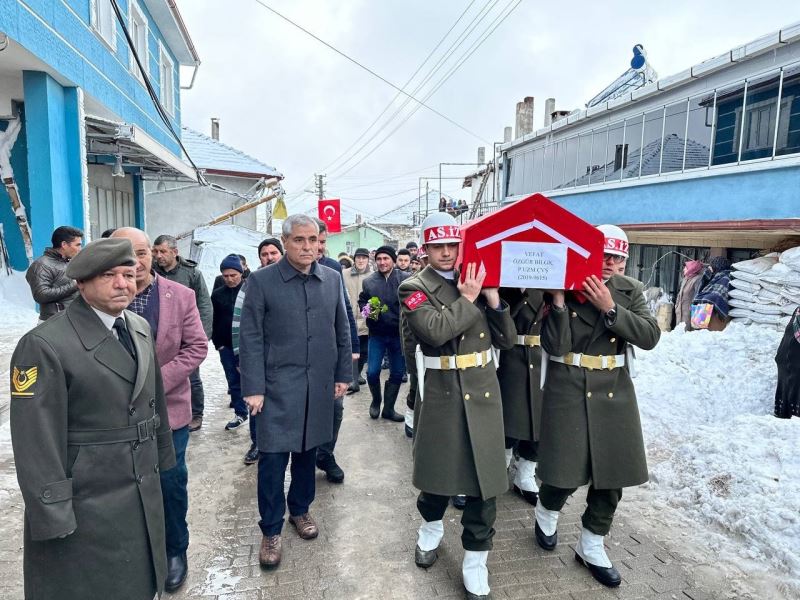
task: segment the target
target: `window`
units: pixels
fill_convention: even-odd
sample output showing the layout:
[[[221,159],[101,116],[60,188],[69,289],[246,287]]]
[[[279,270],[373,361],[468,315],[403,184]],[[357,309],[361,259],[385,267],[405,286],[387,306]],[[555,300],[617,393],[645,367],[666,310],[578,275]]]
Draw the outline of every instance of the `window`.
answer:
[[[739,120],[744,104],[744,81],[727,88],[717,90],[716,111],[716,127],[714,143],[712,165],[735,163],[738,159],[739,143],[741,131]]]
[[[639,176],[639,172],[641,156],[641,141],[643,126],[643,115],[633,117],[625,120],[625,146],[624,148],[623,179],[636,178]]]
[[[164,108],[170,115],[174,115],[175,110],[174,87],[174,65],[163,45],[160,43],[159,62],[160,78],[161,102]]]
[[[623,167],[627,165],[627,147],[624,143],[623,137],[624,129],[624,122],[620,121],[609,126],[606,144],[606,165],[605,182],[619,181],[621,177],[621,171]]]
[[[575,185],[577,162],[578,142],[578,137],[577,136],[568,139],[566,143],[565,158],[564,183],[559,186],[561,188],[565,188],[574,187]]]
[[[683,160],[685,145],[687,110],[687,100],[682,100],[666,106],[665,113],[663,142],[661,156],[661,173],[677,172],[683,170]]]
[[[796,65],[784,70],[783,77],[781,108],[778,127],[780,133],[776,149],[776,155],[782,155],[800,152],[800,66]],[[786,105],[786,113],[784,116],[784,101]],[[785,138],[782,131],[786,131]]]
[[[791,91],[784,91],[779,110],[778,96],[780,83],[780,72],[774,72],[762,77],[748,80],[746,103],[742,111],[737,112],[736,137],[742,136],[740,161],[772,157],[772,150],[777,127],[777,147],[784,147],[787,143],[789,119],[789,110],[793,99]]]
[[[708,167],[709,155],[710,151],[715,110],[715,94],[706,94],[690,99],[689,104],[685,158],[685,170]]]
[[[663,129],[663,123],[664,109],[662,108],[645,113],[644,122],[643,142],[641,152],[641,176],[654,175],[659,174],[661,144]]]
[[[593,132],[593,139],[591,161],[591,165],[590,184],[601,183],[604,181],[606,162],[606,148],[608,137],[608,128],[604,127]]]
[[[577,177],[575,185],[588,185],[591,171],[592,137],[592,133],[579,134],[577,164]]]
[[[145,69],[148,70],[149,59],[148,46],[148,27],[146,18],[136,2],[131,0],[130,4],[129,25],[129,32],[133,41],[135,52]],[[130,71],[143,82],[144,76],[141,72],[132,53],[130,55]]]
[[[91,0],[91,9],[90,18],[92,27],[107,44],[114,50],[116,50],[116,17],[110,0]]]

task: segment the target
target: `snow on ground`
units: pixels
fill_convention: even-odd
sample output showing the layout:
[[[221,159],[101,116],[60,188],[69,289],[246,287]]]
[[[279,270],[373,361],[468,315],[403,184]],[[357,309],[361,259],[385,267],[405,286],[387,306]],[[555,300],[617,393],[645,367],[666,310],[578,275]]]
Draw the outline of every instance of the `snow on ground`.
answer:
[[[647,487],[652,495],[645,499],[661,521],[670,522],[670,513],[686,527],[686,533],[712,552],[730,558],[732,563],[776,574],[800,591],[800,559],[795,551],[800,534],[800,454],[796,448],[800,438],[800,419],[781,420],[772,416],[777,373],[774,357],[783,332],[733,323],[723,332],[695,331],[686,334],[682,329],[663,335],[657,347],[649,352],[638,351],[636,386],[649,461],[651,480]]]

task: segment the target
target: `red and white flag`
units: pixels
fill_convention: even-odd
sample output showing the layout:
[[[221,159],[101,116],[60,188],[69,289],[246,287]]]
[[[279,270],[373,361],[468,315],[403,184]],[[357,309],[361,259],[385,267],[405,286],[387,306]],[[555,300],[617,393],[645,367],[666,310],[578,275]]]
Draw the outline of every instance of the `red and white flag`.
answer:
[[[318,201],[318,216],[326,225],[329,233],[336,233],[341,232],[341,224],[340,199],[324,199]]]

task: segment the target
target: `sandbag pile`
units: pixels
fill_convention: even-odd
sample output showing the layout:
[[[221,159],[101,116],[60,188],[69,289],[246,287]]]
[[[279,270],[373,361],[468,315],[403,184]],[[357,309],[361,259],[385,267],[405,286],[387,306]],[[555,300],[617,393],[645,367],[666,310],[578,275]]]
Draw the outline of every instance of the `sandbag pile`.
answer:
[[[800,246],[784,251],[733,264],[731,275],[731,288],[729,292],[730,315],[733,320],[746,324],[754,323],[774,326],[780,328],[785,327],[794,311],[800,303]]]

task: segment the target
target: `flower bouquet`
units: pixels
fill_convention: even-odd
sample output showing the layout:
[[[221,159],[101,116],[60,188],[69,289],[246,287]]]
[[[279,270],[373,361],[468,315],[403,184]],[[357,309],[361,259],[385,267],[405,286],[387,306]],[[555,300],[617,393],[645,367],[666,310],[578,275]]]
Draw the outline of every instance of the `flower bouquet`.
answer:
[[[379,319],[379,315],[388,311],[388,306],[382,303],[380,299],[376,296],[372,296],[361,310],[361,313],[364,318],[371,319],[376,321]]]

